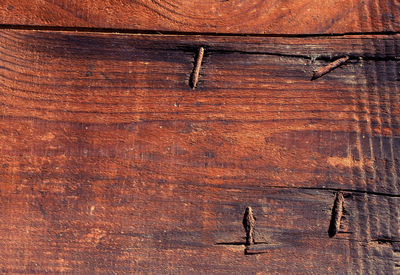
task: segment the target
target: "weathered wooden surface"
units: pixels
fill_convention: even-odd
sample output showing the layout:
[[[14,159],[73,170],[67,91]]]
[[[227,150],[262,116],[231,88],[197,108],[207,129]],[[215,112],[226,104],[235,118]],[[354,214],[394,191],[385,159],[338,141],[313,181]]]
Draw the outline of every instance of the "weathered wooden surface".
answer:
[[[316,0],[263,1],[259,0],[246,1],[234,0],[201,1],[173,0],[113,0],[109,1],[95,0],[2,0],[0,4],[0,24],[43,26],[112,28],[128,30],[146,30],[155,31],[231,33],[242,34],[246,33],[259,34],[316,34],[362,32],[381,32],[400,31],[400,5],[398,0],[327,0],[323,2]]]
[[[207,273],[307,272],[324,273],[395,273],[399,266],[399,149],[400,145],[399,36],[350,36],[326,38],[247,38],[199,36],[131,35],[25,31],[1,31],[0,36],[0,248],[0,270],[5,273],[132,273],[136,272]],[[256,216],[256,240],[270,247],[270,253],[244,256],[244,232],[241,223],[245,206],[252,206]],[[343,229],[331,239],[327,234],[336,190],[345,190]],[[312,82],[312,71],[343,55],[351,56],[349,63]],[[206,50],[197,88],[193,91],[189,85],[195,54],[201,44]]]

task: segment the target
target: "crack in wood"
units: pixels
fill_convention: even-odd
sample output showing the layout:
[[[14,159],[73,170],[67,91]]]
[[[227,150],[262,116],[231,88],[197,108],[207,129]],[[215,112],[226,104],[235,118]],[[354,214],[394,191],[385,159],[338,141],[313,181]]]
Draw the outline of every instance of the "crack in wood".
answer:
[[[30,25],[18,24],[0,24],[0,29],[15,30],[31,30],[35,31],[40,30],[48,31],[81,32],[94,32],[117,34],[115,33],[132,34],[145,34],[168,35],[191,35],[214,36],[241,37],[255,37],[300,38],[336,37],[349,36],[354,36],[367,35],[371,36],[388,35],[396,35],[400,34],[400,31],[382,31],[360,32],[325,33],[305,33],[301,34],[275,33],[271,34],[265,33],[245,33],[207,32],[185,31],[175,31],[161,30],[114,28],[91,27],[63,26]]]

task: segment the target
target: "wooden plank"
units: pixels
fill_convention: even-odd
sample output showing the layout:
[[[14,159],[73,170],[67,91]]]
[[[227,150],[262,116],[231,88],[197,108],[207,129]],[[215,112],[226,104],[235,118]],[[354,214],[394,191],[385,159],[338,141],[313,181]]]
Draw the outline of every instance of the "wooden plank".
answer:
[[[319,34],[361,32],[381,32],[400,31],[400,5],[398,1],[392,0],[385,1],[375,0],[326,0],[322,6],[320,1],[315,0],[301,1],[296,0],[284,1],[241,1],[237,0],[227,1],[172,1],[168,0],[158,1],[139,0],[133,1],[127,0],[111,1],[89,0],[46,0],[2,0],[0,4],[0,24],[16,25],[40,26],[113,28],[117,29],[185,32],[250,34]]]
[[[399,221],[399,161],[400,133],[398,35],[318,38],[242,38],[216,36],[128,35],[41,31],[1,31],[0,36],[0,219],[0,271],[7,273],[113,273],[155,272],[160,273],[218,272],[223,273],[289,272],[344,273],[364,272],[394,273],[398,267]],[[270,246],[270,252],[254,255],[244,255],[242,220],[244,208],[252,205],[257,218],[256,238]],[[328,232],[334,195],[337,190],[345,190],[343,229],[331,239]],[[312,71],[343,55],[351,56],[349,63],[312,82]],[[197,87],[194,91],[188,84],[199,44],[206,49]]]
[[[328,236],[329,219],[334,196],[328,192],[315,190],[262,188],[249,190],[234,187],[224,188],[192,183],[177,183],[166,180],[162,183],[147,181],[145,177],[125,180],[108,179],[74,180],[60,177],[49,181],[31,180],[29,184],[19,184],[20,192],[1,195],[1,210],[0,242],[2,246],[0,267],[3,273],[86,273],[130,273],[135,272],[176,273],[201,272],[238,273],[312,271],[316,273],[351,273],[367,271],[377,273],[393,273],[398,263],[394,246],[398,241],[398,213],[388,209],[389,205],[396,209],[400,199],[361,194],[354,194],[345,200],[345,218],[342,231],[332,238]],[[266,253],[256,255],[244,255],[244,232],[241,223],[244,208],[252,204],[257,219],[256,228],[256,242],[266,243],[270,248]],[[80,173],[84,174],[89,168],[82,168]]]

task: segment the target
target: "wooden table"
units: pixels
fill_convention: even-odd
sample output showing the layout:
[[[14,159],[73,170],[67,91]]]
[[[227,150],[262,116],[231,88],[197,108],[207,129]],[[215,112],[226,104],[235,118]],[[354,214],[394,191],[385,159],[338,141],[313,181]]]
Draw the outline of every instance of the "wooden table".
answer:
[[[10,274],[129,274],[140,273],[203,274],[328,273],[392,274],[400,272],[400,81],[400,2],[392,0],[261,1],[84,0],[1,0],[0,8],[0,272]],[[246,206],[252,207],[256,220],[254,249],[260,248],[262,253],[247,255],[242,220]],[[335,196],[343,194],[342,216],[335,235],[327,233],[335,213]],[[343,65],[311,82],[313,72],[342,57],[349,58]],[[195,90],[190,84],[200,47],[205,50]]]

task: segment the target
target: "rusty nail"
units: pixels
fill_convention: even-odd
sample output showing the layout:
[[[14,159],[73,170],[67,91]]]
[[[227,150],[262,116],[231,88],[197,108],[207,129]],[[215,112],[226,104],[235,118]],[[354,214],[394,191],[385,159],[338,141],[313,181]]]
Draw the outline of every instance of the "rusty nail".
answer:
[[[332,213],[331,220],[328,232],[329,236],[332,237],[336,235],[340,228],[341,219],[343,214],[343,210],[344,198],[342,192],[337,192],[336,196],[332,210]]]
[[[331,71],[345,63],[349,58],[349,56],[345,56],[345,57],[340,58],[332,62],[320,69],[314,72],[313,76],[312,76],[311,80],[313,80],[317,79]]]
[[[256,220],[253,214],[252,209],[250,206],[247,206],[245,211],[243,219],[243,224],[246,234],[246,245],[248,245],[248,246],[255,243],[254,237],[255,231],[255,222]]]
[[[190,86],[193,88],[191,89],[195,89],[198,83],[201,66],[204,54],[204,50],[205,51],[203,47],[200,47],[198,53],[196,57],[195,66],[192,73],[191,77]]]

